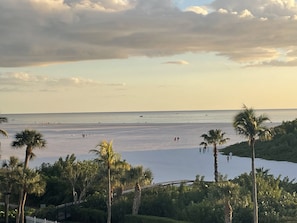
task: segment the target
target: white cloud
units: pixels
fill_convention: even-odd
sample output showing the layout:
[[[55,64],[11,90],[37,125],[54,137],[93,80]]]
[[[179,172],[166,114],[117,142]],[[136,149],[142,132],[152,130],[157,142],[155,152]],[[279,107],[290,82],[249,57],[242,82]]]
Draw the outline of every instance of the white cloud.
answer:
[[[254,17],[252,13],[248,10],[244,10],[240,13],[239,17],[242,18],[253,18]]]
[[[228,14],[228,10],[221,8],[217,10],[219,11],[218,12],[222,14]]]
[[[84,60],[125,58],[135,56],[159,56],[174,55],[189,52],[214,52],[219,55],[223,55],[237,62],[254,64],[279,60],[275,49],[289,50],[296,45],[297,27],[297,8],[294,0],[217,0],[212,3],[208,13],[203,6],[195,6],[188,8],[197,13],[185,12],[177,9],[170,0],[63,0],[1,0],[0,5],[0,27],[1,31],[0,48],[0,66],[7,67],[39,65]]]
[[[293,0],[243,0],[239,1],[235,0],[215,0],[211,5],[214,9],[218,10],[222,8],[233,12],[238,12],[238,13],[246,10],[250,11],[252,14],[258,17],[272,17],[276,18],[282,16],[292,15],[296,14],[296,10],[295,1]]]
[[[207,15],[208,13],[207,9],[201,8],[203,7],[195,6],[191,6],[193,7],[189,7],[185,9],[185,11],[189,11],[194,12],[197,14]]]
[[[186,61],[184,60],[179,60],[175,61],[168,61],[164,63],[167,64],[172,64],[182,65],[186,65],[190,64]]]

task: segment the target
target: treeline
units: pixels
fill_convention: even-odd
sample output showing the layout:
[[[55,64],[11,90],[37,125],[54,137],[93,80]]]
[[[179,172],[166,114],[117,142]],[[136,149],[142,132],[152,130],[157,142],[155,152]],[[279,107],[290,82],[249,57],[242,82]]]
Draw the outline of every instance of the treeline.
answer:
[[[273,136],[271,140],[265,141],[257,140],[255,146],[255,153],[257,158],[262,158],[267,160],[286,161],[297,163],[297,119],[291,121],[286,121],[282,122],[282,124],[271,129],[272,135]],[[243,157],[250,157],[251,153],[250,148],[247,142],[242,142],[227,147],[221,150],[222,154],[228,155],[231,151],[233,155]]]
[[[250,223],[253,219],[253,207],[251,191],[252,183],[250,174],[245,173],[231,180],[227,180],[221,177],[217,183],[213,182],[205,182],[203,177],[198,176],[192,185],[169,186],[146,189],[142,189],[141,203],[137,217],[138,221],[132,221],[135,217],[131,216],[134,194],[133,192],[127,194],[114,197],[112,208],[112,222],[116,223],[135,222],[174,222],[173,219],[178,222],[209,223],[225,223],[226,205],[230,205],[232,212],[234,223]],[[297,210],[297,196],[296,196],[297,184],[286,178],[282,179],[276,178],[266,170],[258,169],[257,173],[259,209],[259,222],[266,223],[296,222]],[[106,222],[106,198],[103,194],[95,193],[87,197],[86,202],[72,208],[72,216],[74,221],[87,223],[90,222]],[[44,214],[49,214],[44,208],[42,217],[49,217]],[[53,208],[51,214],[56,213]],[[150,218],[147,216],[155,216],[155,218]],[[169,217],[172,221],[167,220]],[[40,215],[42,208],[39,212]]]
[[[101,143],[93,150],[89,152],[94,152],[94,159],[81,161],[77,160],[74,154],[67,156],[64,160],[61,156],[54,164],[44,163],[38,168],[32,170],[17,158],[12,156],[9,160],[3,161],[0,170],[0,198],[4,205],[0,210],[0,222],[25,222],[24,216],[28,215],[33,216],[47,217],[50,219],[57,220],[56,209],[52,208],[57,205],[69,202],[77,204],[94,195],[98,195],[104,198],[105,204],[101,211],[106,213],[106,198],[110,195],[115,195],[119,196],[123,190],[133,188],[136,182],[143,186],[151,183],[153,179],[152,173],[149,169],[145,169],[141,166],[133,166],[121,158],[120,154],[114,152],[110,143]],[[34,141],[42,142],[46,142],[38,132],[31,130],[26,130],[16,135],[16,140],[11,144],[26,148],[26,158],[33,155],[33,148],[38,147]],[[40,206],[47,206],[46,210],[39,210]],[[108,193],[108,184],[112,185]],[[107,169],[110,174],[107,178]],[[109,149],[105,151],[107,144]]]

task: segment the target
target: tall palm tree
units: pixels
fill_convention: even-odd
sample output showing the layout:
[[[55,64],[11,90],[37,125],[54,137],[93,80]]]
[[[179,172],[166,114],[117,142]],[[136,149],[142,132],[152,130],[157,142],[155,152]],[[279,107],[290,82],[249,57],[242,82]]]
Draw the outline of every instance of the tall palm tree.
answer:
[[[119,155],[113,151],[112,141],[108,142],[107,141],[103,141],[95,147],[98,148],[89,151],[95,153],[98,157],[98,159],[97,159],[101,165],[102,164],[106,169],[107,167],[108,187],[107,189],[108,193],[107,212],[108,212],[107,219],[107,223],[111,223],[111,211],[112,197],[111,178],[111,166],[115,164],[119,159]]]
[[[215,182],[218,182],[218,164],[217,153],[218,155],[217,145],[221,145],[226,143],[229,139],[230,138],[224,138],[225,134],[226,133],[221,131],[223,130],[217,129],[215,130],[209,130],[207,134],[202,134],[201,137],[202,137],[204,141],[199,144],[202,145],[206,147],[209,144],[213,145],[214,164],[214,170]]]
[[[29,130],[27,129],[19,133],[16,133],[15,137],[15,141],[12,142],[12,147],[17,148],[21,148],[25,146],[26,147],[25,160],[23,168],[23,173],[25,173],[26,169],[28,169],[29,160],[33,158],[35,155],[32,150],[38,147],[39,148],[44,148],[46,145],[46,140],[44,139],[42,134],[34,130]],[[21,222],[24,222],[24,207],[27,195],[26,192],[25,184],[23,188],[20,187],[20,194],[18,211],[17,215],[16,220],[17,223],[21,220]]]
[[[254,159],[255,161],[255,143],[257,138],[261,140],[266,140],[271,138],[271,132],[264,124],[264,122],[269,121],[269,118],[263,114],[257,117],[253,108],[248,108],[244,105],[242,111],[237,114],[234,118],[233,122],[233,126],[238,134],[242,135],[248,139],[248,143],[251,149],[252,174],[253,192],[253,201],[254,205],[253,206],[254,223],[258,223],[258,211],[257,192],[256,177]]]
[[[35,156],[32,150],[38,147],[39,148],[45,148],[46,144],[46,140],[44,139],[42,134],[34,130],[29,130],[27,129],[15,135],[15,141],[12,142],[12,147],[19,148],[26,146],[26,152],[25,156],[24,169],[27,168],[28,168],[29,160],[33,158]]]

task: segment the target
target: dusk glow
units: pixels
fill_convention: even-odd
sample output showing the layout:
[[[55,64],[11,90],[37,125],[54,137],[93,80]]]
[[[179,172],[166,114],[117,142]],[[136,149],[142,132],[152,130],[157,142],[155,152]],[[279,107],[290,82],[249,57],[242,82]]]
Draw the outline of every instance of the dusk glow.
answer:
[[[243,104],[259,109],[288,108],[297,108],[296,68],[297,64],[297,47],[296,43],[297,29],[297,7],[294,0],[250,0],[246,1],[230,0],[200,1],[194,0],[44,0],[1,0],[0,5],[0,27],[1,32],[0,47],[0,114],[15,113],[137,111],[170,110],[240,109]]]

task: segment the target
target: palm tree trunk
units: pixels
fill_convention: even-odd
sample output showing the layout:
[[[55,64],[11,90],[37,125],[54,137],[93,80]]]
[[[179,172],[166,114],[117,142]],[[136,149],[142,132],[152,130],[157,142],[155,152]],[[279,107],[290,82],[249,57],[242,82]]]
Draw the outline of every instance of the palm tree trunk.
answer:
[[[232,217],[233,211],[232,207],[228,198],[225,198],[225,223],[232,223]]]
[[[255,147],[255,142],[253,139],[251,143],[252,155],[252,175],[253,191],[253,202],[254,204],[253,209],[254,219],[254,223],[258,223],[258,210],[257,193],[257,188],[256,179],[255,166],[254,161],[255,163],[255,150],[254,145]]]
[[[107,218],[107,223],[111,223],[111,204],[112,200],[111,195],[112,197],[111,184],[111,178],[110,167],[108,167],[108,202],[107,209],[108,213]]]
[[[217,152],[217,148],[215,144],[214,146],[213,152],[214,158],[214,170],[215,182],[218,182],[218,163]]]
[[[9,221],[9,216],[8,218],[9,211],[10,201],[9,203],[10,198],[10,194],[8,191],[5,195],[5,223],[8,223]]]
[[[27,194],[24,189],[23,187],[20,191],[20,197],[18,211],[16,219],[16,223],[19,223],[21,221],[23,223],[25,222],[24,217],[24,210],[25,202]],[[28,166],[30,158],[30,152],[32,152],[32,148],[28,146],[26,149],[26,152],[24,165],[23,170],[24,170],[29,167]]]
[[[27,196],[27,192],[24,192],[24,194],[21,207],[22,211],[21,212],[21,223],[25,223],[25,204]]]
[[[18,209],[16,217],[16,223],[19,223],[21,218],[22,208],[22,203],[24,195],[24,190],[22,187],[20,190],[19,200]]]
[[[137,183],[136,182],[135,189],[135,193],[133,203],[132,211],[132,215],[136,215],[138,214],[139,206],[140,208],[141,198],[141,188],[139,184]]]
[[[24,165],[24,169],[28,168],[30,157],[32,152],[32,148],[28,146],[26,149],[25,160]]]

